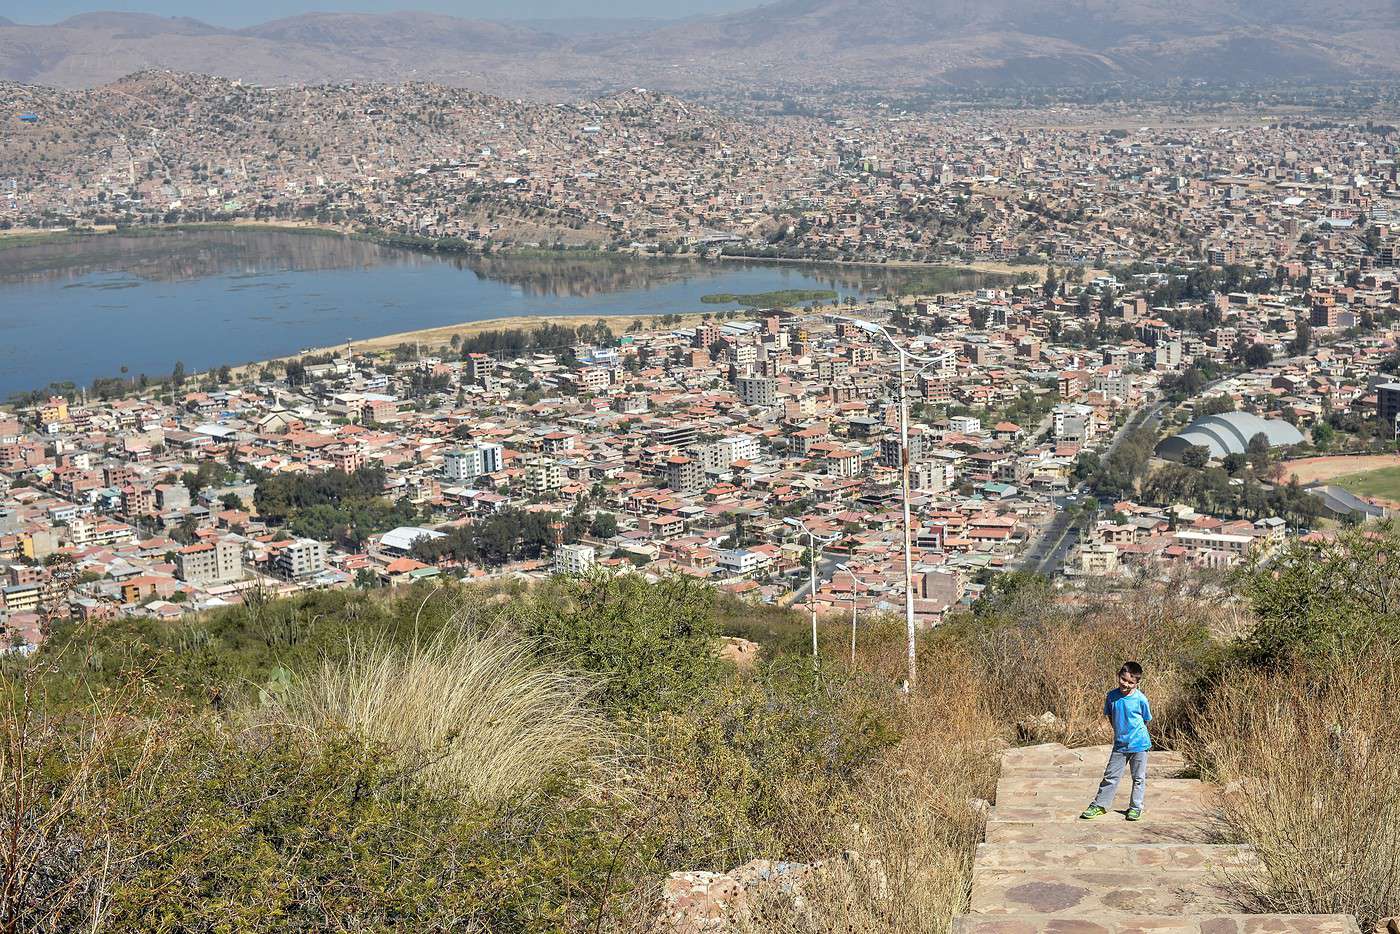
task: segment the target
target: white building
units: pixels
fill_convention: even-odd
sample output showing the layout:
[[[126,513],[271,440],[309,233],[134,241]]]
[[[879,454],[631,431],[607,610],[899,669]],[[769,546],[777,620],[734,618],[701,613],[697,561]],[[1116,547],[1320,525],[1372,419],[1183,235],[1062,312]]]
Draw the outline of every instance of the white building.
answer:
[[[756,461],[760,458],[760,448],[757,438],[747,435],[737,435],[725,438],[716,443],[728,448],[728,459],[730,463],[741,460]]]
[[[455,449],[447,452],[444,458],[443,474],[445,479],[456,481],[468,481],[482,475],[498,472],[503,466],[503,450],[500,444],[483,443],[471,448]]]
[[[328,546],[323,542],[314,539],[305,538],[295,540],[280,550],[273,559],[273,568],[280,575],[289,580],[302,580],[316,575],[325,569]]]
[[[462,481],[471,480],[482,474],[481,463],[481,455],[479,449],[458,449],[447,452],[445,456],[443,474],[445,479],[456,481]]]
[[[565,544],[555,551],[553,568],[556,573],[568,575],[581,575],[589,573],[594,567],[596,563],[596,551],[592,546],[581,544]]]

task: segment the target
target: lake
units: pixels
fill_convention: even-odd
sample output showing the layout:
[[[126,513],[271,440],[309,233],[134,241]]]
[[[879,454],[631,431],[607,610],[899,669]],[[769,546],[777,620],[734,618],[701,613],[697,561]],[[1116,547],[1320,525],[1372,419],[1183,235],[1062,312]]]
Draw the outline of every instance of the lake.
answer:
[[[86,386],[99,377],[168,374],[178,360],[190,371],[246,363],[369,337],[486,319],[526,315],[676,314],[739,307],[701,303],[704,294],[748,294],[791,289],[827,289],[858,297],[896,289],[912,273],[892,269],[721,261],[660,260],[569,254],[484,257],[427,253],[333,235],[250,229],[119,233],[0,248],[0,397],[67,381]],[[987,277],[961,270],[937,270],[937,284],[944,290],[973,288]]]

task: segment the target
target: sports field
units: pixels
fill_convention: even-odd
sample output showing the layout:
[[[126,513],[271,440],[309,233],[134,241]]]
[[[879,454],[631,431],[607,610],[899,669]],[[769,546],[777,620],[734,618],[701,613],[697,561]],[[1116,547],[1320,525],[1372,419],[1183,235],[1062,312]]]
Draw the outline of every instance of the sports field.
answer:
[[[1283,462],[1285,477],[1294,476],[1303,486],[1318,481],[1329,481],[1364,473],[1379,473],[1388,468],[1400,468],[1400,455],[1386,454],[1380,455],[1346,456],[1326,456],[1296,459]]]
[[[1337,478],[1335,483],[1356,494],[1400,503],[1400,465],[1344,475]]]

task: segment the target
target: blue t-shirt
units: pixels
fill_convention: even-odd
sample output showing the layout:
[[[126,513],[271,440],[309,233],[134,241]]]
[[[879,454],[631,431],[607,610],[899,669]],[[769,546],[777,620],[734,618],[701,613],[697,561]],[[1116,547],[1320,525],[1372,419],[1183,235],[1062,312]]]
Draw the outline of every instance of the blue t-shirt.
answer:
[[[1114,732],[1113,750],[1121,752],[1142,752],[1150,750],[1152,744],[1145,724],[1152,719],[1149,702],[1137,688],[1125,696],[1118,688],[1107,693],[1102,713],[1111,719]]]

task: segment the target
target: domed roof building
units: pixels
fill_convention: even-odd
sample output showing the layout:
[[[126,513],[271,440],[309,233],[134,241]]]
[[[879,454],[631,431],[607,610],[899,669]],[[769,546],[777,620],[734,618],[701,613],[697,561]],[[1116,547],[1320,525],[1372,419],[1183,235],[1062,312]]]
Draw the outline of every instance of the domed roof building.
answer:
[[[1302,443],[1304,438],[1296,427],[1285,421],[1277,419],[1265,419],[1247,412],[1230,412],[1201,417],[1193,421],[1181,432],[1160,442],[1155,449],[1156,456],[1179,462],[1191,446],[1206,447],[1212,459],[1222,459],[1230,454],[1246,454],[1249,442],[1255,435],[1263,434],[1272,448]]]

